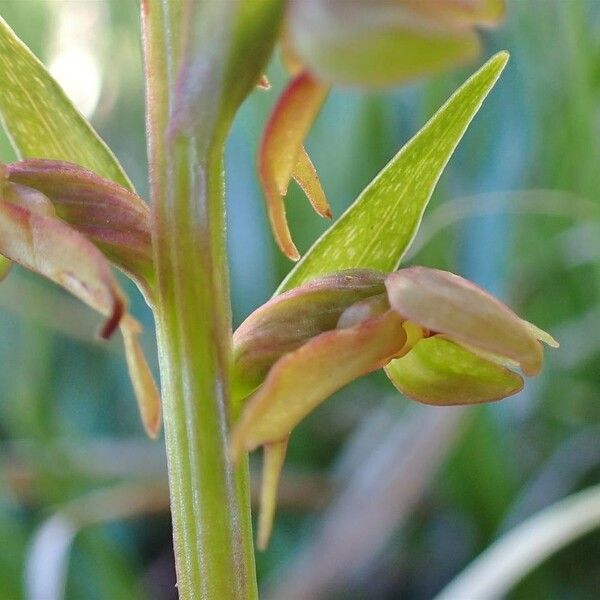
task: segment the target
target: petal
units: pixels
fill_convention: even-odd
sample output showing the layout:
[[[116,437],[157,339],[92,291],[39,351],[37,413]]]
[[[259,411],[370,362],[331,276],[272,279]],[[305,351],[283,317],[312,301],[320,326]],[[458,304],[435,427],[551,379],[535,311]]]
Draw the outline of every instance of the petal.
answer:
[[[285,355],[274,364],[262,386],[247,400],[238,423],[234,427],[230,444],[232,457],[237,458],[244,451],[250,451],[260,445],[284,439],[303,418],[335,392],[358,377],[380,368],[403,347],[406,339],[401,318],[391,310],[383,315],[352,328],[329,331],[315,337],[296,350]]]
[[[408,354],[402,358],[391,361],[385,368],[385,372],[398,390],[410,398],[423,403],[442,406],[488,402],[501,399],[519,392],[523,386],[523,380],[519,375],[500,365],[477,355],[450,340],[440,336],[434,336],[418,342]]]
[[[527,375],[537,374],[541,367],[543,356],[541,347],[536,337],[517,315],[495,298],[474,284],[456,275],[443,271],[421,267],[412,267],[390,274],[386,279],[386,286],[391,307],[405,318],[435,333],[441,333],[472,348],[516,360]]]
[[[322,187],[316,170],[308,154],[303,146],[300,149],[297,162],[294,168],[292,175],[294,179],[303,190],[316,213],[322,217],[332,219],[332,213],[324,191]]]
[[[281,356],[298,348],[312,338],[326,331],[335,329],[339,319],[346,309],[359,301],[385,292],[384,274],[369,270],[351,270],[322,277],[275,297],[252,313],[234,333],[234,369],[233,382],[236,398],[243,399],[263,382],[270,368]]]
[[[291,238],[286,218],[283,200],[301,154],[304,141],[328,93],[328,87],[320,83],[304,70],[293,79],[281,96],[267,124],[259,152],[258,165],[259,174],[266,198],[269,216],[276,241],[285,255],[294,260],[299,259],[299,254]],[[315,186],[309,186],[309,193]]]
[[[287,450],[288,438],[282,441],[273,443],[265,444],[263,451],[263,467],[260,497],[260,510],[258,524],[257,544],[258,548],[262,550],[266,549],[271,533],[277,502],[277,496],[278,486]]]
[[[77,165],[61,161],[38,159],[33,159],[6,165],[9,181],[42,192],[52,203],[58,216],[89,239],[114,263],[146,288],[153,279],[152,252],[149,207],[140,197],[119,185]]]

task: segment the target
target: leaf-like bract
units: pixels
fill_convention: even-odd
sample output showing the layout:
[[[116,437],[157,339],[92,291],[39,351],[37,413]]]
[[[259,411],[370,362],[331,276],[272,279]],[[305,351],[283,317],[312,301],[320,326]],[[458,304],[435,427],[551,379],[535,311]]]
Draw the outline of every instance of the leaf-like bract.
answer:
[[[68,161],[81,165],[106,178],[133,190],[128,177],[112,152],[68,98],[62,89],[42,64],[16,35],[4,20],[0,17],[0,116],[19,158],[46,158]]]
[[[278,292],[288,290],[322,274],[352,268],[368,268],[386,272],[395,270],[416,234],[425,209],[436,185],[447,163],[469,124],[498,78],[509,57],[505,51],[494,56],[461,87],[415,136],[399,152],[367,187],[345,213],[323,234],[292,270],[279,288]]]

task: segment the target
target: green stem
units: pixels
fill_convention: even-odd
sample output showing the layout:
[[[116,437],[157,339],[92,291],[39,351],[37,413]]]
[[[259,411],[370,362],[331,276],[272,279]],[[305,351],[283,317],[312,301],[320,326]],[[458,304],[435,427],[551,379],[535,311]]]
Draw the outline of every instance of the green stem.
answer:
[[[222,164],[225,135],[212,133],[211,139],[199,139],[186,133],[170,140],[167,132],[175,69],[176,41],[169,38],[179,27],[180,3],[176,1],[147,0],[141,4],[146,66],[148,143],[154,218],[154,251],[158,283],[156,311],[174,542],[179,594],[181,599],[251,599],[257,597],[249,501],[249,481],[247,461],[235,468],[229,460],[227,450],[229,422],[231,418],[229,376],[231,334],[229,293],[224,226],[225,214]]]

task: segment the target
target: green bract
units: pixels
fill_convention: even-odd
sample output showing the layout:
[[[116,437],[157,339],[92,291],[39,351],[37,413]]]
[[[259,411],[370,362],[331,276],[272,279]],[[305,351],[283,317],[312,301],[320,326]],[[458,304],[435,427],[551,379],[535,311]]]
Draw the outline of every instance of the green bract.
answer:
[[[348,209],[309,250],[291,271],[279,288],[280,293],[325,273],[354,268],[367,268],[388,272],[397,268],[415,235],[430,197],[447,163],[471,121],[508,62],[508,53],[502,52],[493,57],[457,90],[447,102],[430,120],[397,154],[365,189]]]

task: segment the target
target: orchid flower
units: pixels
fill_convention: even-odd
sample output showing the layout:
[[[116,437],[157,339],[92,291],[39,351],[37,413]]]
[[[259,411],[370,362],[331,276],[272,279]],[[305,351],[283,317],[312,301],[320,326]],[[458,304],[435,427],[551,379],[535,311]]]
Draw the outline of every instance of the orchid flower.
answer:
[[[239,400],[247,397],[231,438],[231,454],[236,460],[244,452],[263,446],[265,463],[258,545],[265,547],[269,536],[275,503],[276,489],[290,432],[308,414],[335,392],[358,377],[382,368],[397,389],[409,398],[423,403],[443,406],[489,402],[515,394],[523,388],[523,379],[516,369],[529,376],[539,374],[543,358],[541,341],[556,348],[557,342],[548,334],[520,318],[506,306],[476,285],[452,273],[423,267],[410,267],[388,274],[367,270],[350,270],[318,278],[272,299],[249,316],[234,333],[234,390]]]
[[[331,85],[337,84],[367,87],[394,86],[468,61],[479,54],[480,44],[475,26],[489,27],[501,22],[505,9],[505,0],[353,0],[350,10],[348,0],[289,0],[282,43],[284,60],[293,77],[276,103],[264,132],[258,158],[258,169],[267,204],[269,217],[276,242],[289,259],[298,260],[300,255],[292,240],[286,218],[284,200],[291,179],[295,180],[305,193],[314,209],[321,216],[331,219],[331,211],[314,166],[304,147],[304,141],[328,94]]]
[[[128,313],[127,300],[112,272],[109,260],[131,277],[150,302],[153,279],[149,208],[140,197],[120,185],[74,164],[55,160],[33,159],[0,166],[0,255],[55,282],[104,316],[105,321],[100,330],[100,336],[107,340],[118,327],[122,332],[128,368],[146,431],[153,438],[158,434],[161,420],[160,400],[158,391],[140,345],[141,325]]]

